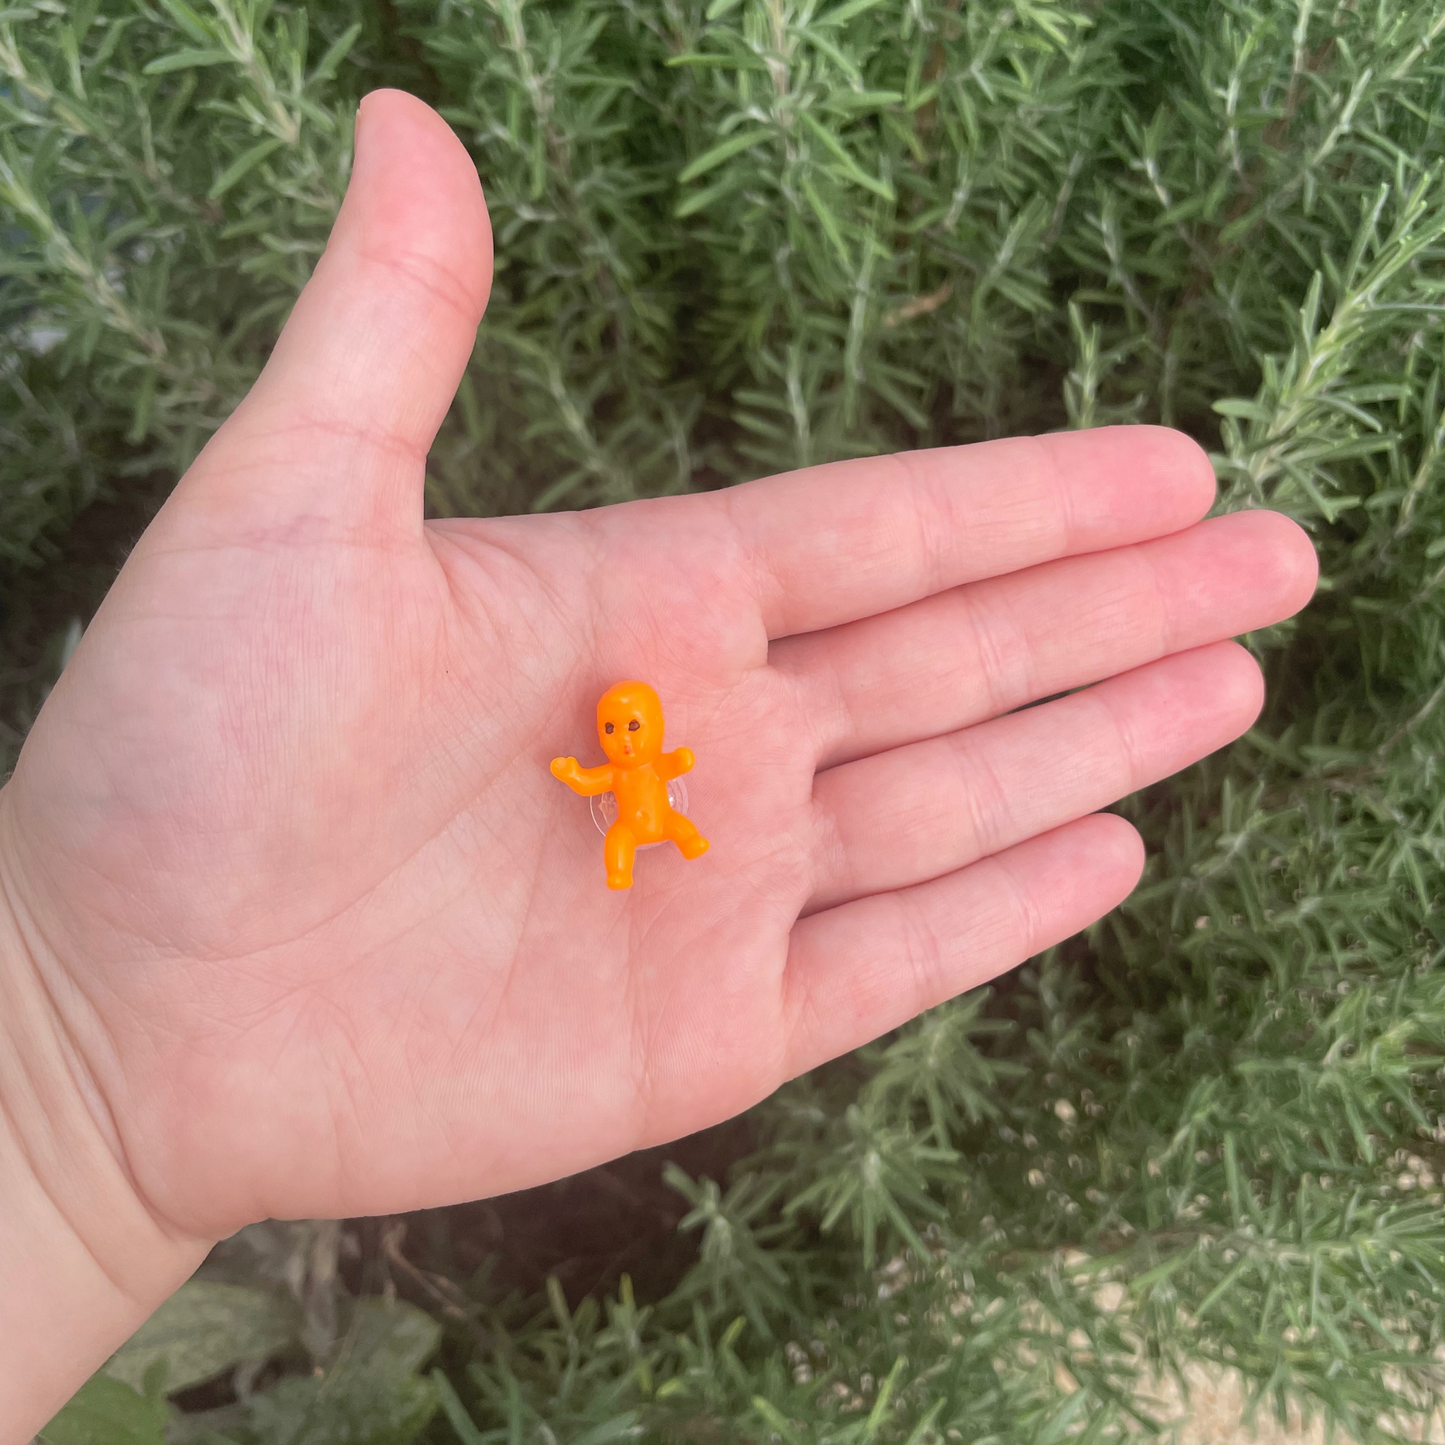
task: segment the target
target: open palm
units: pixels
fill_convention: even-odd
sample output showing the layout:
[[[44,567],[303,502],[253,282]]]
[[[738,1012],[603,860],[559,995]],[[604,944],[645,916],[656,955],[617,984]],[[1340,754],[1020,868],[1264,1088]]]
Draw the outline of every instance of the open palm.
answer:
[[[513,1189],[700,1127],[740,1110],[792,1076],[999,972],[1099,916],[1128,893],[1142,864],[1138,836],[1098,808],[1235,738],[1257,714],[1261,678],[1232,636],[1301,607],[1315,580],[1312,548],[1291,522],[1263,512],[1200,522],[1214,495],[1207,459],[1177,433],[1136,427],[836,464],[721,492],[566,515],[422,523],[423,458],[469,354],[489,281],[490,234],[473,168],[447,128],[419,102],[385,92],[367,100],[351,189],[331,242],[262,379],[187,475],[138,545],[35,726],[0,808],[3,877],[45,991],[128,1169],[151,1209],[183,1231],[214,1238],[255,1217],[389,1212]],[[554,755],[599,763],[593,708],[609,684],[635,676],[659,689],[670,747],[694,750],[689,809],[712,849],[691,863],[670,846],[640,854],[631,890],[609,891],[588,806],[549,774]]]

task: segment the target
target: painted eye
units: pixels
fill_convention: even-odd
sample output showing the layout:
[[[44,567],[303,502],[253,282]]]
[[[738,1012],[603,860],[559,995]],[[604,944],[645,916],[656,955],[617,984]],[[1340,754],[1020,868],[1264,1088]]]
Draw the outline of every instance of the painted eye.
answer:
[[[604,730],[606,734],[613,734],[615,730],[613,723],[609,721],[605,725]]]
[[[638,719],[633,719],[628,724],[628,730],[636,732],[640,726]]]

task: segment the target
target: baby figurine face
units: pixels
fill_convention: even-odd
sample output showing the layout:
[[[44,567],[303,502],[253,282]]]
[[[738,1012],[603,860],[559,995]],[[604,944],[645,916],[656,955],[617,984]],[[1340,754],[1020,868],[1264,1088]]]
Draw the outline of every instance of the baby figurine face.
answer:
[[[604,694],[598,704],[597,717],[599,740],[610,762],[622,768],[632,768],[656,760],[661,754],[664,724],[660,700],[653,688],[642,682],[626,681],[615,685]]]

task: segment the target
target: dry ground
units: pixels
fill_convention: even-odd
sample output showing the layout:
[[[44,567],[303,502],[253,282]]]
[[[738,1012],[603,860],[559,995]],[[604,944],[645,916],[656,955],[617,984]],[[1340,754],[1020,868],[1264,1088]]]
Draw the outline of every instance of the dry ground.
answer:
[[[1297,1411],[1292,1407],[1289,1422],[1282,1426],[1270,1412],[1261,1407],[1250,1424],[1245,1424],[1246,1399],[1238,1376],[1228,1372],[1212,1372],[1199,1365],[1189,1369],[1191,1401],[1188,1411],[1182,1406],[1180,1391],[1173,1381],[1157,1382],[1150,1393],[1161,1417],[1175,1419],[1177,1432],[1171,1445],[1325,1445],[1326,1435],[1318,1420],[1303,1426]],[[1445,1420],[1437,1416],[1428,1432],[1422,1428],[1402,1431],[1406,1438],[1427,1445],[1445,1445]]]

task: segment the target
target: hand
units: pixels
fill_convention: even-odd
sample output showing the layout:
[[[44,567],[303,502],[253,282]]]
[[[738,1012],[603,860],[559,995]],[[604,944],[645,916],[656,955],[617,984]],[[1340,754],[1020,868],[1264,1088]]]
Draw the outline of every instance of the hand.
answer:
[[[0,872],[13,936],[0,985],[0,1096],[19,1142],[8,1155],[105,1270],[138,1268],[132,1216],[168,1244],[170,1279],[213,1240],[256,1218],[395,1212],[523,1187],[704,1126],[753,1104],[783,1081],[1018,963],[1117,905],[1139,877],[1142,844],[1127,822],[1095,810],[1223,745],[1249,726],[1262,700],[1257,666],[1229,637],[1296,611],[1315,582],[1313,549],[1293,523],[1263,512],[1202,521],[1215,493],[1210,465],[1194,443],[1165,429],[1123,428],[845,462],[723,491],[564,515],[422,523],[423,461],[471,350],[489,286],[490,229],[473,166],[446,126],[417,100],[383,92],[364,105],[354,177],[330,244],[255,389],[202,453],[136,547],[34,727],[0,805]],[[706,860],[649,851],[629,892],[609,891],[587,807],[547,775],[552,755],[591,739],[597,697],[627,676],[658,687],[671,731],[698,751],[688,810],[713,842]]]

